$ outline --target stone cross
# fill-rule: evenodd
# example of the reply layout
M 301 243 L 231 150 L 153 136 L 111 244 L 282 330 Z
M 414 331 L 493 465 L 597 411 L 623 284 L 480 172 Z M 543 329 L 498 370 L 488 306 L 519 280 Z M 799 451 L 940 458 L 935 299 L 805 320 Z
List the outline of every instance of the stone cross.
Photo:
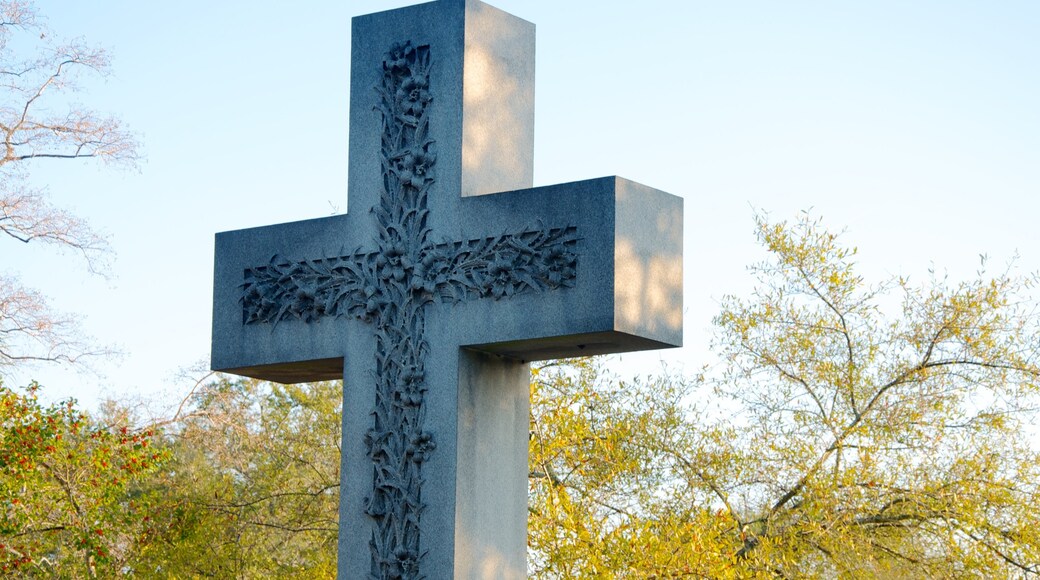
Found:
M 534 52 L 534 25 L 475 0 L 442 0 L 353 19 L 348 214 L 224 233 L 216 235 L 212 367 L 216 370 L 286 383 L 344 378 L 339 559 L 339 578 L 520 578 L 525 577 L 530 360 L 680 346 L 682 316 L 682 202 L 676 197 L 614 176 L 532 189 Z

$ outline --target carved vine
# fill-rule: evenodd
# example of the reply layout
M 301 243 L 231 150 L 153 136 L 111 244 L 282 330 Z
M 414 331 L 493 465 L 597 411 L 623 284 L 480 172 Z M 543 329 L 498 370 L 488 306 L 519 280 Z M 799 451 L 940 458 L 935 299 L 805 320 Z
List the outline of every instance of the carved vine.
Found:
M 381 156 L 384 189 L 379 204 L 373 211 L 379 223 L 379 249 L 369 267 L 377 282 L 372 298 L 377 309 L 372 312 L 366 299 L 365 315 L 375 317 L 377 345 L 375 377 L 377 385 L 373 427 L 365 438 L 374 469 L 372 495 L 368 497 L 366 511 L 375 521 L 370 547 L 372 552 L 371 575 L 377 579 L 420 578 L 420 521 L 424 506 L 421 495 L 422 465 L 437 448 L 433 435 L 423 429 L 425 421 L 425 362 L 430 348 L 425 336 L 424 300 L 413 291 L 414 265 L 423 261 L 422 251 L 429 238 L 427 193 L 433 182 L 436 159 L 428 133 L 431 96 L 429 92 L 430 47 L 407 44 L 393 44 L 384 61 L 380 106 L 383 126 Z
M 382 255 L 377 252 L 294 262 L 275 255 L 267 266 L 246 269 L 242 298 L 244 323 L 278 322 L 297 318 L 312 323 L 325 316 L 337 317 L 350 316 L 369 321 L 386 302 L 379 288 L 391 280 L 397 283 L 407 280 L 414 297 L 424 302 L 431 301 L 457 302 L 480 297 L 501 298 L 532 291 L 540 291 L 573 286 L 576 273 L 576 229 L 570 228 L 531 228 L 519 233 L 429 246 L 419 253 L 421 260 L 414 261 L 404 254 Z
M 433 99 L 429 88 L 430 47 L 394 44 L 384 59 L 378 109 L 382 117 L 381 157 L 383 189 L 379 203 L 372 211 L 380 227 L 376 251 L 314 260 L 288 260 L 275 255 L 267 265 L 246 269 L 241 298 L 244 324 L 274 323 L 296 318 L 311 323 L 326 317 L 353 316 L 374 324 L 376 339 L 376 393 L 373 425 L 364 439 L 373 467 L 373 489 L 365 510 L 375 523 L 371 539 L 371 577 L 377 579 L 417 579 L 421 576 L 420 523 L 424 507 L 421 492 L 423 465 L 436 450 L 436 436 L 425 429 L 426 360 L 430 349 L 425 332 L 425 306 L 433 301 L 454 302 L 486 297 L 499 299 L 517 294 L 573 286 L 576 276 L 577 228 L 530 227 L 522 231 L 459 242 L 431 243 L 427 194 L 435 179 L 436 154 L 429 133 L 429 108 Z

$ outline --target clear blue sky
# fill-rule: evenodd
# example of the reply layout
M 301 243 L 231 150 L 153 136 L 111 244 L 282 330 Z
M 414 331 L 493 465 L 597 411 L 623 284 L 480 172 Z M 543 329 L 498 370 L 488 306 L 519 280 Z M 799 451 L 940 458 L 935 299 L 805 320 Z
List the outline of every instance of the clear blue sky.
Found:
M 654 371 L 661 362 L 692 371 L 703 363 L 718 297 L 750 289 L 745 266 L 763 256 L 752 240 L 752 206 L 782 218 L 812 207 L 834 229 L 847 229 L 846 242 L 860 247 L 863 272 L 872 277 L 894 274 L 922 277 L 931 263 L 958 278 L 973 273 L 984 251 L 999 264 L 1018 251 L 1023 270 L 1040 270 L 1040 240 L 1035 223 L 1040 210 L 1040 2 L 881 1 L 863 2 L 503 0 L 491 3 L 538 24 L 536 184 L 545 184 L 617 174 L 685 197 L 686 345 L 685 349 L 625 357 L 625 370 Z M 104 377 L 77 376 L 42 367 L 12 377 L 16 384 L 34 376 L 46 384 L 48 397 L 76 396 L 90 406 L 102 395 L 183 394 L 189 384 L 175 379 L 177 369 L 203 359 L 209 352 L 213 234 L 218 231 L 321 216 L 346 207 L 350 16 L 408 4 L 404 2 L 171 2 L 46 0 L 37 4 L 57 36 L 82 36 L 112 50 L 115 75 L 78 96 L 85 105 L 119 114 L 140 135 L 147 160 L 135 174 L 71 163 L 39 164 L 34 173 L 55 198 L 110 234 L 117 256 L 111 283 L 90 277 L 72 257 L 1 245 L 3 268 L 19 270 L 25 283 L 44 289 L 58 308 L 82 314 L 87 332 L 126 351 L 124 360 L 99 365 Z

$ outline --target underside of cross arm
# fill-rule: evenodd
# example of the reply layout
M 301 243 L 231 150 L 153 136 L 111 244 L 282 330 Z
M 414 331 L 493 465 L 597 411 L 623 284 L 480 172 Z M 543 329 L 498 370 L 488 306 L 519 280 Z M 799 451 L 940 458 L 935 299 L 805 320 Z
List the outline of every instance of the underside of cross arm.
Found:
M 523 362 L 532 362 L 544 360 L 672 348 L 680 345 L 668 344 L 620 332 L 598 332 L 573 335 L 486 344 L 465 345 L 460 348 L 472 350 Z M 329 358 L 225 369 L 217 369 L 221 372 L 287 384 L 331 380 L 337 380 L 343 377 L 343 358 Z
M 626 333 L 625 332 L 598 332 L 528 340 L 464 346 L 464 348 L 525 362 L 531 362 L 543 360 L 612 354 L 627 352 L 674 348 L 682 345 L 665 343 Z
M 334 358 L 320 359 L 257 365 L 232 368 L 214 368 L 215 371 L 285 384 L 338 380 L 342 379 L 344 366 L 342 357 Z

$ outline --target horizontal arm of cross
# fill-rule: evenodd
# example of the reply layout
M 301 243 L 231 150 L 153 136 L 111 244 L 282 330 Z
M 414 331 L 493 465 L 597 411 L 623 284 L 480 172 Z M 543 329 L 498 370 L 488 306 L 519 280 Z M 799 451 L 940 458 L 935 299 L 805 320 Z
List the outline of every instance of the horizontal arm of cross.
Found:
M 341 345 L 364 334 L 365 315 L 379 306 L 372 301 L 392 299 L 379 293 L 381 277 L 412 275 L 413 291 L 429 293 L 430 301 L 443 303 L 432 315 L 442 312 L 457 345 L 523 360 L 661 348 L 681 345 L 681 199 L 620 178 L 600 179 L 461 199 L 459 208 L 466 222 L 437 227 L 443 241 L 430 245 L 428 264 L 419 256 L 388 258 L 364 250 L 328 259 L 329 247 L 350 247 L 360 237 L 344 234 L 341 242 L 325 233 L 315 242 L 315 221 L 328 222 L 329 218 L 224 233 L 217 236 L 213 368 L 283 382 L 338 378 L 342 374 Z M 284 251 L 286 240 L 305 239 L 296 255 Z M 475 223 L 502 233 L 470 231 Z M 276 252 L 287 257 L 270 260 Z M 532 218 L 542 225 L 532 228 Z

